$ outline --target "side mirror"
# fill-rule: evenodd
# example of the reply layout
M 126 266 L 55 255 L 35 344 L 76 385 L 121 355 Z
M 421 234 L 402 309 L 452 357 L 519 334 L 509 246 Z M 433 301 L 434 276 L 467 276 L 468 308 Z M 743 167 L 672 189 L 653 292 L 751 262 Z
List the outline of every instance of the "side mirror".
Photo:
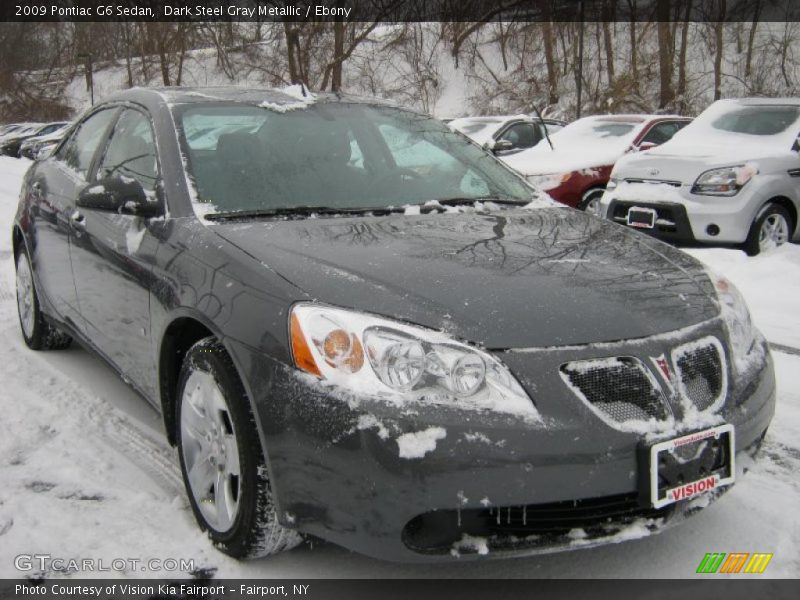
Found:
M 34 158 L 36 161 L 47 159 L 51 154 L 59 142 L 55 142 L 41 143 L 36 150 Z
M 88 186 L 80 193 L 76 202 L 77 207 L 135 215 L 147 218 L 157 216 L 162 212 L 160 202 L 155 198 L 149 199 L 140 183 L 132 178 L 114 176 L 100 180 Z
M 501 140 L 490 141 L 485 144 L 484 148 L 496 154 L 500 152 L 506 151 L 514 149 L 514 145 L 511 141 L 507 140 L 499 139 Z
M 641 142 L 638 147 L 638 151 L 644 151 L 649 150 L 657 146 L 658 146 L 658 144 L 651 142 Z

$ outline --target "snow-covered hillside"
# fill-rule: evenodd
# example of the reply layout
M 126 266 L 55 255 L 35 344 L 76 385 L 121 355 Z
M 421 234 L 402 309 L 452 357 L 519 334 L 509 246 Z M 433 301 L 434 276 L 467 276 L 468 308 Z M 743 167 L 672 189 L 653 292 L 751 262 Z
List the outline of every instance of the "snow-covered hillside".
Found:
M 14 270 L 10 235 L 20 182 L 29 162 L 0 156 L 0 264 L 0 409 L 0 577 L 31 575 L 14 570 L 14 557 L 21 554 L 48 554 L 61 558 L 126 559 L 194 559 L 195 569 L 208 569 L 219 577 L 549 577 L 572 578 L 603 577 L 692 577 L 705 552 L 770 552 L 775 554 L 764 576 L 797 577 L 800 572 L 800 479 L 800 355 L 775 352 L 778 386 L 778 406 L 761 461 L 724 498 L 683 525 L 656 536 L 570 554 L 561 554 L 523 559 L 424 566 L 385 563 L 348 552 L 333 545 L 315 542 L 270 559 L 239 563 L 217 553 L 197 530 L 183 490 L 176 455 L 163 438 L 159 417 L 102 362 L 78 347 L 59 352 L 35 353 L 26 348 L 18 330 L 14 290 Z M 800 348 L 800 311 L 796 310 L 800 286 L 800 246 L 791 246 L 753 260 L 734 250 L 692 250 L 694 255 L 730 277 L 748 298 L 755 320 L 771 341 Z M 188 575 L 186 573 L 128 571 L 126 575 Z

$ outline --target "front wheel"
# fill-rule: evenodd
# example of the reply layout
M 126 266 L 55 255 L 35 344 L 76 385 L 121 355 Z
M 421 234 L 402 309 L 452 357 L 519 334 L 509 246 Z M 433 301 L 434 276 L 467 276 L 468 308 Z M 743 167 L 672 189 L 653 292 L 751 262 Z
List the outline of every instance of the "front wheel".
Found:
M 72 341 L 72 337 L 58 330 L 55 326 L 48 322 L 41 310 L 39 301 L 28 256 L 24 249 L 20 249 L 17 254 L 16 261 L 16 294 L 19 320 L 21 332 L 26 345 L 33 350 L 55 350 L 68 348 Z
M 786 243 L 789 239 L 791 228 L 791 218 L 787 210 L 778 204 L 772 203 L 766 206 L 758 215 L 751 226 L 744 248 L 745 252 L 751 257 L 773 249 Z
M 206 338 L 195 344 L 186 354 L 179 381 L 177 411 L 177 434 L 181 468 L 190 503 L 198 524 L 221 551 L 236 558 L 252 558 L 274 554 L 293 547 L 303 541 L 299 533 L 281 526 L 277 516 L 263 451 L 247 395 L 228 354 L 215 338 Z
M 578 207 L 579 209 L 596 216 L 600 216 L 600 203 L 605 190 L 601 188 L 593 188 L 584 193 Z

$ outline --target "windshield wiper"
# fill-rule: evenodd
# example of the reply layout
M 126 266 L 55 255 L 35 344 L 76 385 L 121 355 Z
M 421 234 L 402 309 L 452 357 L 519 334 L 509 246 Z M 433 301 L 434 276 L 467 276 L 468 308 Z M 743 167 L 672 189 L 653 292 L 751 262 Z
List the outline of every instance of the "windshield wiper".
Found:
M 500 198 L 491 196 L 486 197 L 473 198 L 469 197 L 455 197 L 435 200 L 442 206 L 454 206 L 473 205 L 479 202 L 488 202 L 501 205 L 514 205 L 523 206 L 529 202 L 521 200 L 513 200 Z
M 273 208 L 233 211 L 224 211 L 206 214 L 205 218 L 212 221 L 221 220 L 231 220 L 264 218 L 284 216 L 293 217 L 307 217 L 312 215 L 363 214 L 370 213 L 376 215 L 388 214 L 392 212 L 398 212 L 403 209 L 384 207 L 372 207 L 342 208 L 326 206 L 318 206 L 302 205 L 293 207 L 277 207 Z

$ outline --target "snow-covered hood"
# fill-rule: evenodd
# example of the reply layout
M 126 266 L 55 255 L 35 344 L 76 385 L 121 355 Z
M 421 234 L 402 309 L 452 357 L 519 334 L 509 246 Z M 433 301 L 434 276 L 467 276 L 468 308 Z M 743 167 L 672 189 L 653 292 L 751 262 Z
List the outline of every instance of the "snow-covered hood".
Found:
M 617 162 L 613 176 L 619 179 L 634 178 L 679 181 L 685 184 L 693 183 L 701 173 L 711 169 L 752 163 L 762 171 L 769 169 L 770 162 L 776 159 L 797 158 L 797 154 L 788 149 L 767 144 L 727 145 L 709 143 L 703 144 L 685 143 L 676 139 L 646 152 L 628 154 Z
M 565 207 L 533 210 L 499 210 L 487 213 L 395 215 L 383 217 L 352 217 L 214 224 L 209 228 L 266 265 L 318 301 L 393 317 L 435 329 L 493 348 L 520 348 L 575 344 L 636 338 L 676 330 L 711 318 L 719 314 L 701 265 L 686 255 L 640 234 Z
M 584 145 L 579 148 L 572 145 L 558 146 L 553 150 L 544 142 L 531 149 L 501 158 L 509 166 L 525 176 L 564 173 L 614 165 L 617 160 L 623 155 L 628 147 L 627 143 L 621 144 L 608 141 L 604 143 L 593 143 Z

